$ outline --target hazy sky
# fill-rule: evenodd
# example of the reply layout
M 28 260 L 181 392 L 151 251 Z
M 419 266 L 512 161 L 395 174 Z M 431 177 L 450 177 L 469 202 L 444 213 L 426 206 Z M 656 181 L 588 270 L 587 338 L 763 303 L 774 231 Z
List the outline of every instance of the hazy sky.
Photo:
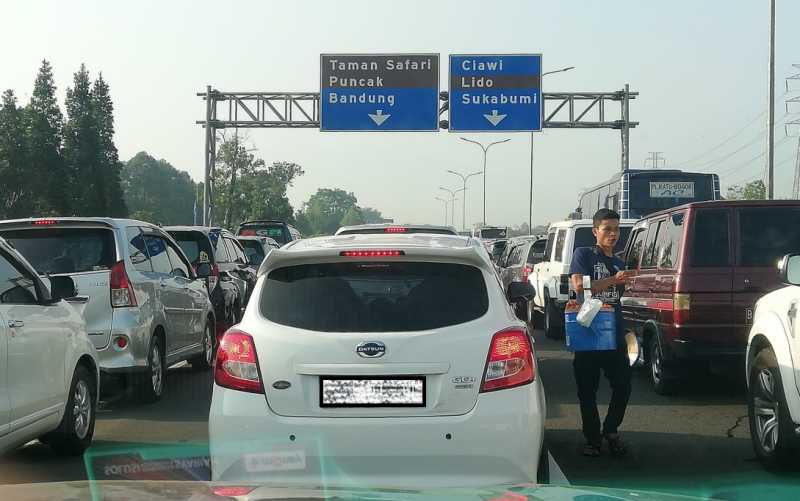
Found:
M 724 186 L 761 178 L 765 163 L 764 151 L 767 65 L 768 0 L 700 0 L 402 1 L 143 1 L 2 1 L 0 89 L 12 88 L 25 104 L 42 58 L 52 62 L 61 102 L 81 62 L 95 75 L 101 71 L 109 84 L 115 105 L 116 141 L 123 161 L 143 150 L 189 172 L 197 181 L 202 178 L 204 131 L 193 122 L 204 117 L 204 102 L 194 94 L 209 84 L 222 91 L 319 91 L 319 53 L 440 52 L 443 91 L 448 53 L 542 52 L 544 71 L 575 65 L 571 72 L 545 76 L 544 91 L 617 91 L 626 83 L 641 94 L 631 107 L 631 119 L 641 123 L 631 134 L 631 167 L 640 167 L 650 151 L 663 151 L 669 167 L 720 172 Z M 450 133 L 321 133 L 315 130 L 249 130 L 250 139 L 266 162 L 285 160 L 300 163 L 307 171 L 288 192 L 296 208 L 320 187 L 338 187 L 355 193 L 361 205 L 375 207 L 399 221 L 441 223 L 444 214 L 437 187 L 461 184 L 446 168 L 467 172 L 481 169 L 481 151 Z M 618 130 L 549 130 L 535 135 L 534 224 L 563 218 L 576 204 L 579 190 L 607 179 L 619 167 L 620 138 Z M 511 141 L 490 150 L 487 181 L 487 222 L 514 225 L 528 220 L 530 133 L 470 135 L 483 142 L 509 137 Z M 784 78 L 794 73 L 791 63 L 800 63 L 800 1 L 777 0 L 776 86 L 777 196 L 790 195 L 797 139 L 784 136 L 785 99 L 800 93 L 785 94 Z M 481 180 L 473 177 L 467 197 L 467 223 L 481 220 Z M 456 205 L 456 224 L 461 225 L 460 203 Z

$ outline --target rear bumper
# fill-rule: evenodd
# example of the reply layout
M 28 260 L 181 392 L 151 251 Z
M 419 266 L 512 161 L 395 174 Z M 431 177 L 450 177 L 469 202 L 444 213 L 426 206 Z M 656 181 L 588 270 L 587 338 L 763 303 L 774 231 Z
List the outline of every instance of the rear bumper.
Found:
M 708 332 L 696 328 L 671 326 L 663 330 L 662 343 L 664 361 L 674 365 L 685 364 L 706 364 L 710 363 L 721 364 L 737 364 L 744 362 L 746 350 L 746 335 L 740 336 L 735 332 L 739 330 L 746 332 L 743 325 L 740 330 L 734 326 L 723 332 L 724 338 L 716 342 L 710 342 Z M 735 340 L 742 336 L 744 340 L 741 344 Z
M 147 355 L 151 334 L 151 321 L 147 321 L 143 312 L 138 308 L 120 308 L 114 310 L 110 340 L 106 347 L 98 350 L 98 359 L 101 372 L 112 374 L 121 374 L 140 371 L 147 368 Z M 115 348 L 115 341 L 116 337 L 126 337 L 128 346 L 122 349 Z
M 545 403 L 541 385 L 539 380 L 531 385 L 479 395 L 477 405 L 467 414 L 456 416 L 385 418 L 323 418 L 278 416 L 271 411 L 264 396 L 225 389 L 215 385 L 209 419 L 209 440 L 213 481 L 252 481 L 273 483 L 277 485 L 312 485 L 375 487 L 445 487 L 490 485 L 535 481 L 543 434 Z

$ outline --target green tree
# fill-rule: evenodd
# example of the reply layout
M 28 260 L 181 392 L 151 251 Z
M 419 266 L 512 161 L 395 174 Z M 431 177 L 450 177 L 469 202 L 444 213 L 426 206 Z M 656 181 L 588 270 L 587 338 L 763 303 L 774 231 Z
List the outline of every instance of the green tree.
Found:
M 98 137 L 98 149 L 100 168 L 106 189 L 103 203 L 107 214 L 113 217 L 127 217 L 127 210 L 121 185 L 121 170 L 122 166 L 119 160 L 118 151 L 113 141 L 114 131 L 113 104 L 109 94 L 109 87 L 100 73 L 92 89 L 92 93 L 94 120 Z
M 337 230 L 349 210 L 357 207 L 357 200 L 354 194 L 338 189 L 320 188 L 304 205 L 302 211 L 302 219 L 307 226 L 304 232 L 314 235 L 332 234 Z
M 742 186 L 740 185 L 733 185 L 728 188 L 726 196 L 727 199 L 742 200 L 759 200 L 766 199 L 766 188 L 765 183 L 761 180 L 758 180 L 749 182 Z
M 26 110 L 28 125 L 29 174 L 36 179 L 39 187 L 36 203 L 35 213 L 41 215 L 68 215 L 72 213 L 71 193 L 74 180 L 69 176 L 65 166 L 62 149 L 64 121 L 62 113 L 57 101 L 52 69 L 48 61 L 43 60 L 35 80 L 33 92 Z
M 125 202 L 133 218 L 145 221 L 170 225 L 193 224 L 194 208 L 197 187 L 187 172 L 178 170 L 165 160 L 158 160 L 144 152 L 140 152 L 123 165 L 121 176 Z
M 363 218 L 365 224 L 370 224 L 381 223 L 386 222 L 386 219 L 379 210 L 369 207 L 361 208 L 361 214 Z
M 30 165 L 26 137 L 26 122 L 23 110 L 17 106 L 17 100 L 12 90 L 7 90 L 3 93 L 0 108 L 0 180 L 0 217 L 17 217 L 29 215 L 33 207 L 33 198 L 34 188 L 32 184 L 36 179 L 28 170 Z
M 363 224 L 365 223 L 361 210 L 357 206 L 349 208 L 340 222 L 340 226 L 349 226 Z
M 91 92 L 91 83 L 87 68 L 82 64 L 79 71 L 74 75 L 73 87 L 67 89 L 66 105 L 67 117 L 64 134 L 64 155 L 70 177 L 74 180 L 72 192 L 74 205 L 73 214 L 83 216 L 107 216 L 105 199 L 106 187 L 106 179 L 102 171 L 98 132 L 95 117 Z

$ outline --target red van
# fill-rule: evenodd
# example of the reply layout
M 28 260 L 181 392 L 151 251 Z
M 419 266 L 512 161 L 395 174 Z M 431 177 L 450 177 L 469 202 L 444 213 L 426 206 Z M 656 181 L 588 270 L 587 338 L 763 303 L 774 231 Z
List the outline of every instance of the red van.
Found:
M 653 387 L 657 393 L 664 394 L 673 389 L 693 365 L 710 366 L 734 362 L 739 369 L 743 364 L 749 327 L 752 322 L 754 305 L 757 299 L 781 286 L 777 262 L 786 254 L 800 252 L 800 200 L 778 200 L 730 201 L 726 200 L 692 203 L 655 213 L 639 221 L 632 230 L 625 252 L 626 268 L 639 271 L 622 298 L 623 312 L 629 327 L 635 330 L 642 341 Z

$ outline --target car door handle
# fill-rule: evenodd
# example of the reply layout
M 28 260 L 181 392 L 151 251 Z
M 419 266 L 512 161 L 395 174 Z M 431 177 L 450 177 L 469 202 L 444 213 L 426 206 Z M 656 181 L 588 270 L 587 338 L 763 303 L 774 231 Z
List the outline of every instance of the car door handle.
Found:
M 21 320 L 9 320 L 8 323 L 8 327 L 11 328 L 15 328 L 24 327 L 25 323 Z

